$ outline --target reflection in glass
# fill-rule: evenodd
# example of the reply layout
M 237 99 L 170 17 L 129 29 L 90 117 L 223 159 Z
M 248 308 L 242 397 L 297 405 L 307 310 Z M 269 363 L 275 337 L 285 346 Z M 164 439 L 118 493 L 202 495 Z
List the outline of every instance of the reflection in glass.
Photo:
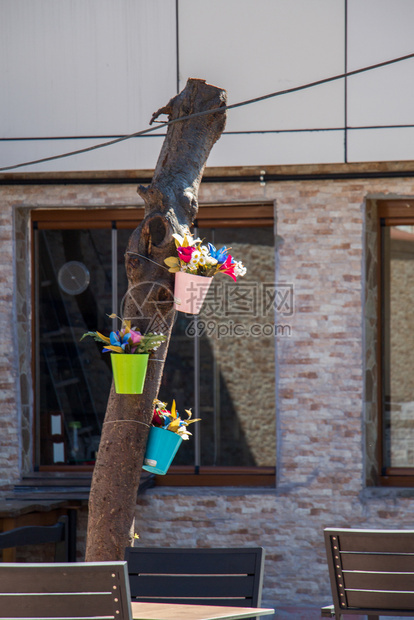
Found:
M 382 300 L 383 308 L 382 345 L 383 349 L 383 409 L 384 415 L 385 467 L 414 467 L 414 340 L 413 336 L 414 314 L 414 235 L 412 226 L 391 226 L 383 228 L 383 266 Z
M 112 312 L 111 247 L 111 230 L 90 230 L 41 230 L 36 233 L 38 338 L 36 374 L 40 453 L 37 458 L 40 465 L 64 464 L 88 464 L 94 462 L 99 440 L 112 378 L 110 359 L 101 352 L 101 345 L 92 341 L 80 342 L 81 335 L 91 329 L 107 333 L 111 325 L 107 315 Z M 84 272 L 88 274 L 89 282 L 82 281 L 82 270 L 78 268 L 80 264 L 84 266 Z M 56 418 L 60 419 L 60 432 L 56 432 Z M 126 285 L 126 276 L 119 285 L 124 289 Z
M 275 466 L 275 368 L 274 307 L 263 308 L 264 285 L 274 286 L 274 242 L 272 228 L 249 229 L 245 228 L 198 229 L 198 235 L 219 247 L 231 247 L 230 254 L 242 261 L 248 273 L 236 283 L 228 276 L 220 274 L 215 276 L 199 316 L 178 314 L 170 344 L 160 394 L 161 401 L 175 397 L 179 411 L 195 406 L 195 384 L 199 387 L 199 410 L 194 413 L 203 420 L 197 425 L 200 436 L 200 462 L 196 465 L 237 466 Z M 191 441 L 178 452 L 173 464 L 194 464 L 195 442 Z M 193 363 L 195 353 L 198 357 L 198 364 Z

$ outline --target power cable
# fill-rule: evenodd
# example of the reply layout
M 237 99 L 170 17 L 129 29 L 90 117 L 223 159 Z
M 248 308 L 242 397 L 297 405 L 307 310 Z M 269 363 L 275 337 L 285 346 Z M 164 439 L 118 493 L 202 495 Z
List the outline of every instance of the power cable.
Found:
M 354 131 L 380 129 L 391 129 L 414 128 L 414 123 L 407 123 L 403 124 L 394 124 L 362 125 L 356 126 L 346 125 L 348 126 L 303 128 L 271 129 L 243 130 L 223 131 L 222 135 L 267 134 L 292 133 L 333 132 L 344 131 L 345 128 L 348 131 Z M 0 138 L 0 142 L 22 142 L 45 141 L 86 140 L 110 139 L 123 138 L 122 134 L 115 134 L 111 135 L 87 135 L 69 136 L 67 135 L 46 137 L 42 136 Z M 166 137 L 166 132 L 143 137 L 153 138 Z M 134 136 L 139 138 L 141 136 Z
M 279 96 L 293 93 L 356 75 L 410 59 L 414 58 L 414 53 L 410 54 L 341 74 L 318 80 L 299 86 L 286 89 L 221 107 L 202 111 L 167 121 L 158 123 L 156 126 L 114 139 L 100 144 L 53 156 L 0 168 L 0 172 L 11 170 L 26 166 L 42 163 L 88 152 L 116 144 L 129 139 L 142 136 L 173 124 L 194 118 L 216 113 L 222 113 L 229 110 L 256 103 Z

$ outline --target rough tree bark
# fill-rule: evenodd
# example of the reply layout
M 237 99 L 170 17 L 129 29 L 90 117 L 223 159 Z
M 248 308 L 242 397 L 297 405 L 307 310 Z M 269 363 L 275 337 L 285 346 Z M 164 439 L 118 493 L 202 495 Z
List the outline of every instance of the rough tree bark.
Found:
M 212 146 L 220 137 L 225 125 L 226 113 L 222 111 L 198 116 L 169 125 L 150 187 L 140 186 L 137 191 L 145 203 L 145 216 L 143 222 L 131 235 L 125 257 L 125 262 L 128 280 L 128 290 L 124 298 L 123 316 L 132 320 L 132 325 L 143 331 L 161 331 L 169 337 L 150 358 L 143 395 L 117 395 L 112 387 L 109 398 L 90 492 L 86 555 L 86 561 L 100 561 L 123 560 L 125 548 L 133 544 L 134 518 L 138 489 L 149 428 L 152 418 L 153 400 L 157 397 L 175 314 L 173 307 L 173 292 L 174 276 L 165 268 L 164 259 L 176 253 L 172 233 L 182 233 L 185 226 L 191 227 L 198 211 L 198 191 L 203 171 Z M 161 114 L 168 114 L 169 121 L 226 105 L 226 91 L 208 84 L 203 80 L 189 79 L 184 90 L 153 115 L 151 123 Z

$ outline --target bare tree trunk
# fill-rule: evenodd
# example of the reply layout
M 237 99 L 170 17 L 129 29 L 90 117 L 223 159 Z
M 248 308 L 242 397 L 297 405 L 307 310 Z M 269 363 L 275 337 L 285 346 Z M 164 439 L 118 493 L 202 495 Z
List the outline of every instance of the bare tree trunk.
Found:
M 132 320 L 132 325 L 143 331 L 157 331 L 168 335 L 167 341 L 150 357 L 143 395 L 117 395 L 112 387 L 108 402 L 90 493 L 86 556 L 86 561 L 100 561 L 123 560 L 125 548 L 133 544 L 134 516 L 144 453 L 153 412 L 153 400 L 157 397 L 175 314 L 173 307 L 174 275 L 168 272 L 163 260 L 176 252 L 172 234 L 192 225 L 198 210 L 198 190 L 204 168 L 212 146 L 220 137 L 225 125 L 226 113 L 222 111 L 198 116 L 169 125 L 167 135 L 163 144 L 151 184 L 146 188 L 140 185 L 138 192 L 145 202 L 145 217 L 142 223 L 132 234 L 129 241 L 125 261 L 129 286 L 124 300 L 123 316 Z M 226 92 L 201 80 L 189 79 L 184 90 L 153 115 L 152 122 L 161 114 L 166 114 L 172 120 L 225 106 Z

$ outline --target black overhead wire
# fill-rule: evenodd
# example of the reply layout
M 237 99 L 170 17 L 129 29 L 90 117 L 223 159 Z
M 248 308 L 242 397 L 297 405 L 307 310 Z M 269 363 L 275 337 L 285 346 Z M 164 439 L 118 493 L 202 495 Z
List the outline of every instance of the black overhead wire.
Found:
M 232 104 L 209 110 L 206 110 L 159 123 L 154 127 L 143 130 L 92 146 L 61 154 L 0 168 L 0 172 L 16 169 L 22 167 L 55 160 L 75 155 L 84 153 L 115 144 L 133 138 L 143 136 L 158 130 L 163 127 L 167 127 L 175 123 L 210 114 L 219 113 L 232 109 L 256 103 L 279 96 L 293 93 L 356 75 L 403 61 L 414 58 L 414 53 L 403 56 L 348 72 L 315 81 L 299 86 L 286 89 Z M 300 131 L 304 130 L 264 130 L 253 133 L 279 133 L 283 131 L 289 132 Z M 342 130 L 347 129 L 368 129 L 376 127 L 385 128 L 384 126 L 371 126 L 373 127 L 337 128 Z M 328 131 L 331 129 L 327 128 L 313 131 Z M 388 129 L 394 126 L 387 126 Z M 246 132 L 236 132 L 239 133 L 248 133 Z

